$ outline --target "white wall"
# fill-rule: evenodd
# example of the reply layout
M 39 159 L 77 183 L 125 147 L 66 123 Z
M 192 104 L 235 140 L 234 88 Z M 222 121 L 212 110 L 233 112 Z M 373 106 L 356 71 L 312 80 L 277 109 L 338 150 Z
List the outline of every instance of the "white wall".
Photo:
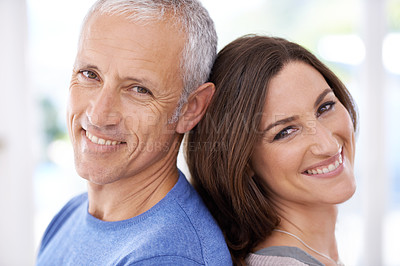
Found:
M 26 13 L 26 5 L 24 0 L 0 0 L 0 265 L 32 265 L 34 256 L 33 233 L 32 162 L 29 128 L 29 91 L 27 87 L 27 73 L 25 63 L 25 51 L 27 38 Z
M 361 125 L 360 142 L 362 153 L 364 157 L 361 173 L 365 183 L 365 188 L 363 192 L 363 204 L 365 224 L 364 233 L 364 241 L 362 265 L 368 266 L 383 265 L 383 227 L 386 210 L 387 202 L 386 198 L 389 184 L 386 168 L 385 135 L 385 117 L 384 113 L 386 88 L 385 83 L 385 71 L 382 58 L 382 49 L 384 37 L 386 33 L 386 0 L 364 0 L 363 23 L 362 35 L 364 39 L 366 50 L 366 55 L 363 68 L 362 83 L 364 94 L 364 107 L 361 114 Z

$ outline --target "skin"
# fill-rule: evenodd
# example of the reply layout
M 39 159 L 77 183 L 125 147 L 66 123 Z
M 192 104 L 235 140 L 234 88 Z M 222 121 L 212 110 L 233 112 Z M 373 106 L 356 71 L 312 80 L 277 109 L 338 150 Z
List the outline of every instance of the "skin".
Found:
M 149 209 L 162 199 L 174 185 L 178 178 L 176 159 L 182 134 L 192 128 L 201 118 L 214 92 L 214 84 L 207 83 L 202 85 L 190 96 L 187 104 L 183 107 L 178 121 L 172 124 L 168 121 L 174 113 L 184 85 L 181 78 L 179 59 L 185 42 L 185 35 L 168 21 L 168 17 L 163 21 L 153 22 L 143 25 L 130 22 L 122 16 L 111 16 L 103 14 L 94 14 L 89 20 L 82 32 L 70 85 L 70 92 L 67 113 L 67 120 L 70 137 L 74 149 L 75 163 L 78 174 L 88 181 L 89 213 L 100 219 L 107 221 L 114 221 L 126 219 L 139 215 Z M 108 145 L 93 143 L 85 134 L 97 137 L 118 145 Z
M 317 250 L 328 255 L 337 260 L 338 255 L 334 233 L 337 214 L 336 204 L 344 202 L 355 193 L 355 182 L 353 170 L 354 163 L 355 143 L 354 128 L 350 117 L 346 109 L 338 100 L 321 74 L 309 65 L 301 62 L 291 62 L 283 68 L 281 72 L 271 80 L 263 113 L 261 124 L 262 136 L 259 145 L 255 145 L 251 161 L 255 174 L 263 179 L 273 191 L 272 200 L 276 205 L 280 216 L 282 220 L 279 228 L 295 234 Z M 271 246 L 297 246 L 328 265 L 333 263 L 314 253 L 302 245 L 298 240 L 278 232 L 274 233 L 258 246 L 255 250 Z M 344 163 L 331 173 L 315 175 L 309 175 L 304 171 L 317 168 L 323 168 L 337 160 L 341 149 Z M 295 117 L 292 121 L 270 125 L 289 117 Z

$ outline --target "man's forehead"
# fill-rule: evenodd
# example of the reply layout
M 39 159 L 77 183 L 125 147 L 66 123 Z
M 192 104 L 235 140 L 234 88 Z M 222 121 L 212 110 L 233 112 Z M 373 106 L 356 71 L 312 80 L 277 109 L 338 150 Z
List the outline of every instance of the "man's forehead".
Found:
M 80 37 L 80 45 L 84 44 L 88 46 L 92 42 L 98 42 L 108 43 L 117 47 L 128 49 L 134 45 L 143 49 L 153 49 L 153 52 L 160 48 L 159 53 L 164 54 L 168 52 L 175 52 L 181 53 L 186 42 L 186 33 L 182 31 L 180 27 L 176 26 L 171 20 L 156 20 L 132 22 L 125 16 L 121 15 L 93 14 L 91 18 L 89 18 L 86 24 L 82 29 Z
M 154 88 L 176 87 L 176 82 L 181 80 L 181 62 L 182 54 L 185 43 L 185 36 L 177 28 L 165 23 L 159 21 L 155 21 L 147 24 L 140 23 L 138 24 L 130 22 L 125 18 L 120 16 L 112 16 L 105 14 L 94 14 L 88 21 L 86 26 L 83 30 L 81 36 L 75 65 L 76 67 L 84 65 L 96 67 L 103 73 L 110 70 L 115 76 L 117 73 L 119 79 L 145 81 L 148 86 Z M 174 86 L 166 85 L 174 80 Z
M 145 28 L 150 27 L 153 25 L 168 27 L 168 28 L 176 30 L 181 35 L 186 35 L 186 29 L 183 25 L 180 17 L 176 14 L 172 14 L 170 11 L 166 10 L 165 12 L 158 14 L 154 14 L 146 16 L 141 11 L 136 17 L 134 12 L 118 13 L 116 12 L 112 13 L 102 12 L 96 11 L 86 18 L 80 32 L 82 32 L 90 28 L 99 24 L 105 27 L 113 28 L 116 25 L 111 25 L 107 22 L 111 20 L 117 21 L 131 25 L 141 26 Z

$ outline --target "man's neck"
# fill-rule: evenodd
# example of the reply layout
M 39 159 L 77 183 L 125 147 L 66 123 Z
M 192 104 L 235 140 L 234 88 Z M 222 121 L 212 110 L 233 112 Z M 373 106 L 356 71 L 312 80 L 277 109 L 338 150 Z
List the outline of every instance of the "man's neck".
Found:
M 151 208 L 164 198 L 177 182 L 179 176 L 175 161 L 174 167 L 162 167 L 151 173 L 142 173 L 132 177 L 119 180 L 110 184 L 100 185 L 88 182 L 89 210 L 90 214 L 99 219 L 105 221 L 119 221 L 128 219 L 140 215 Z

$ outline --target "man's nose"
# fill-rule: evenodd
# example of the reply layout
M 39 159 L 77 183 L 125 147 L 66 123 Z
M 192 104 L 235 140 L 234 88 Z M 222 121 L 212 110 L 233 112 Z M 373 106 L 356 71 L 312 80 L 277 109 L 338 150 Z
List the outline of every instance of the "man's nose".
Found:
M 111 126 L 119 124 L 122 120 L 122 116 L 120 112 L 120 101 L 119 94 L 115 91 L 110 88 L 102 88 L 97 96 L 90 100 L 89 106 L 86 112 L 89 121 L 93 126 L 102 127 Z

